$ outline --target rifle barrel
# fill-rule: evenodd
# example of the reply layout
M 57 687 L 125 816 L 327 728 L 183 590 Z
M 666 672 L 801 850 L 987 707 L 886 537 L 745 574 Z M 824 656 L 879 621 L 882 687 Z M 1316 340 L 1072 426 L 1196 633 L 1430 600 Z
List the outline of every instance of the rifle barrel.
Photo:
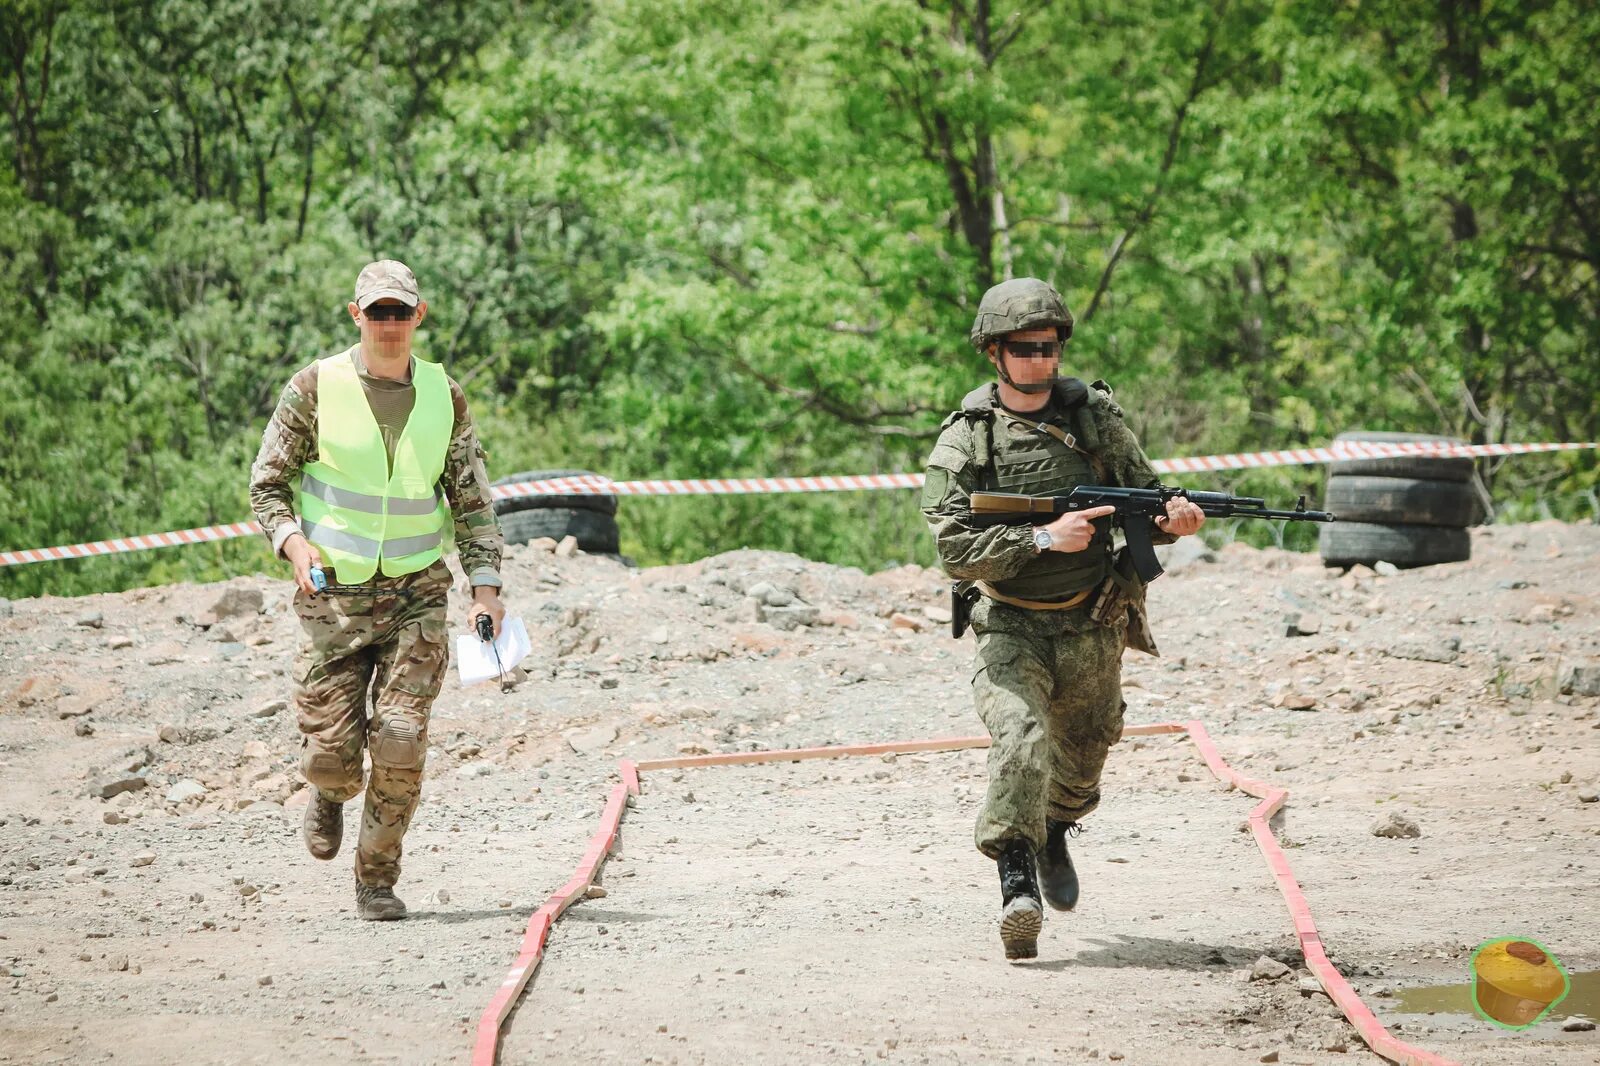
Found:
M 1292 520 L 1322 522 L 1327 523 L 1337 521 L 1336 516 L 1330 512 L 1303 510 L 1280 510 L 1264 508 L 1237 508 L 1218 515 L 1221 517 L 1245 517 L 1278 520 Z

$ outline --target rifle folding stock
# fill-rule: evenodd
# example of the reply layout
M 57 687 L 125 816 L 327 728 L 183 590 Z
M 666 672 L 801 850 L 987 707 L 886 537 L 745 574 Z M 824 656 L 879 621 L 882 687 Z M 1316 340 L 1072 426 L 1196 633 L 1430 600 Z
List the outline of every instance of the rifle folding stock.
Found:
M 1077 487 L 1065 496 L 1034 497 L 1022 494 L 979 492 L 971 493 L 971 519 L 976 525 L 1015 524 L 1045 524 L 1064 514 L 1102 506 L 1114 506 L 1113 522 L 1124 530 L 1129 552 L 1140 580 L 1147 583 L 1163 573 L 1151 540 L 1152 520 L 1166 515 L 1166 506 L 1169 500 L 1182 497 L 1195 504 L 1209 517 L 1238 517 L 1274 520 L 1331 522 L 1337 519 L 1329 512 L 1307 510 L 1305 496 L 1301 496 L 1293 510 L 1267 509 L 1264 499 L 1213 492 L 1193 491 L 1179 487 L 1145 489 L 1090 485 Z

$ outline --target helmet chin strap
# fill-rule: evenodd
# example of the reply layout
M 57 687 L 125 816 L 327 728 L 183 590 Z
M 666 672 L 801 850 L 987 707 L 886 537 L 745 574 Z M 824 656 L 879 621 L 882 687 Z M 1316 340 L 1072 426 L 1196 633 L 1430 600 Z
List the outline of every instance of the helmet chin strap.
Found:
M 1049 379 L 1043 382 L 1023 384 L 1012 379 L 1005 367 L 1005 357 L 1002 351 L 994 355 L 993 361 L 1002 382 L 1015 389 L 1026 394 L 1034 395 L 1050 391 L 1059 377 L 1059 365 L 1052 373 Z

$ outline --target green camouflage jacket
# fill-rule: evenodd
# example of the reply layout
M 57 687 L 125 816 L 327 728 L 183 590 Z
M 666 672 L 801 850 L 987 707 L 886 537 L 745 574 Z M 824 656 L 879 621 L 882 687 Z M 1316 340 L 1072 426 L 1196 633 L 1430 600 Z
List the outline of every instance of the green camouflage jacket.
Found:
M 1014 576 L 1036 556 L 1030 525 L 974 526 L 970 521 L 970 493 L 980 489 L 984 470 L 978 461 L 976 438 L 979 429 L 972 419 L 957 411 L 946 422 L 927 464 L 921 507 L 932 532 L 940 561 L 949 575 L 958 580 L 1003 580 Z M 1110 390 L 1097 381 L 1083 401 L 1088 419 L 1099 440 L 1085 442 L 1119 486 L 1143 488 L 1159 485 L 1159 480 L 1132 431 L 1124 423 L 1122 409 L 1112 400 Z M 1075 433 L 1076 428 L 1057 398 L 1049 421 Z M 983 402 L 984 388 L 968 395 L 964 408 Z M 1151 539 L 1157 543 L 1171 543 L 1174 538 L 1155 529 Z M 991 395 L 995 386 L 986 386 Z

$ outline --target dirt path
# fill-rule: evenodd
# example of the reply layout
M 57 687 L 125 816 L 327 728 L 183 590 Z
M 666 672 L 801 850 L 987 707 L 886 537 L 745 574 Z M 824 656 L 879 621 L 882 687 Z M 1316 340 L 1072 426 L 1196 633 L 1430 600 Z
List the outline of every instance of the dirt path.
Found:
M 436 710 L 425 800 L 409 838 L 401 891 L 415 919 L 377 927 L 353 920 L 348 857 L 317 864 L 300 849 L 292 716 L 279 707 L 296 632 L 283 583 L 261 579 L 0 606 L 0 948 L 9 976 L 0 1003 L 0 1062 L 465 1062 L 478 1016 L 506 970 L 528 913 L 571 872 L 595 823 L 617 759 L 979 732 L 966 689 L 971 649 L 943 633 L 939 575 L 908 568 L 871 576 L 757 551 L 634 575 L 611 561 L 521 552 L 508 565 L 511 604 L 535 633 L 534 674 L 508 695 L 450 685 Z M 1006 966 L 995 941 L 995 873 L 969 845 L 982 768 L 978 753 L 655 774 L 628 819 L 624 857 L 606 873 L 610 895 L 570 911 L 507 1034 L 505 1061 L 651 1061 L 1081 1061 L 1095 1052 L 1133 1062 L 1373 1062 L 1320 995 L 1301 996 L 1295 982 L 1240 979 L 1262 953 L 1296 963 L 1286 913 L 1240 823 L 1249 803 L 1215 788 L 1181 737 L 1131 740 L 1112 752 L 1106 803 L 1075 848 L 1086 877 L 1083 910 L 1048 921 L 1038 965 Z M 1600 529 L 1547 524 L 1479 531 L 1471 563 L 1403 574 L 1328 576 L 1314 558 L 1236 548 L 1174 568 L 1153 593 L 1165 658 L 1128 660 L 1129 721 L 1201 718 L 1237 768 L 1292 789 L 1279 829 L 1335 960 L 1385 1020 L 1422 1046 L 1470 1063 L 1589 1063 L 1600 1054 L 1595 1032 L 1500 1032 L 1471 1017 L 1400 1015 L 1386 989 L 1463 980 L 1474 945 L 1509 933 L 1539 939 L 1575 971 L 1598 969 L 1596 867 L 1597 698 L 1558 692 L 1569 668 L 1600 663 L 1592 574 L 1600 571 Z M 1393 810 L 1421 826 L 1416 839 L 1374 837 L 1373 820 Z M 143 786 L 103 800 L 91 788 L 134 776 Z M 1282 617 L 1292 611 L 1317 634 L 1286 637 Z
M 625 826 L 625 857 L 608 871 L 608 898 L 582 903 L 560 925 L 538 983 L 506 1040 L 505 1063 L 566 1061 L 575 1042 L 600 1061 L 793 1062 L 1015 1063 L 1121 1057 L 1129 1062 L 1253 1062 L 1294 1033 L 1300 1044 L 1349 1046 L 1351 1040 L 1324 997 L 1303 998 L 1288 984 L 1239 980 L 1263 953 L 1293 956 L 1279 901 L 1247 838 L 1233 831 L 1248 803 L 1198 782 L 1130 793 L 1117 781 L 1118 826 L 1078 842 L 1085 900 L 1074 914 L 1048 917 L 1037 963 L 1008 965 L 997 949 L 995 873 L 970 848 L 970 800 L 983 786 L 982 752 L 753 768 L 706 769 L 653 775 Z M 1143 778 L 1157 765 L 1156 744 L 1121 760 L 1117 777 Z M 1372 1055 L 1327 1053 L 1315 1061 L 1378 1062 Z

